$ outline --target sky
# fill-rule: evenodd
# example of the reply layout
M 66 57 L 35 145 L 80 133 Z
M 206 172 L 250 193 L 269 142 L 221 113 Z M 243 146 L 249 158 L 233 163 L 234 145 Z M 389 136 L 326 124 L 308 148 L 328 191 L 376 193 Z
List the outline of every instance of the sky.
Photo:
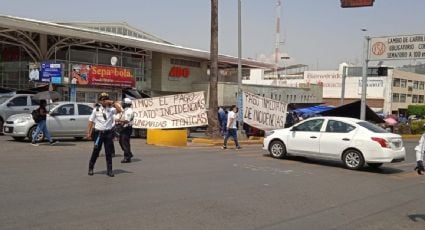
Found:
M 361 64 L 362 59 L 364 36 L 370 36 L 375 37 L 397 35 L 425 34 L 425 20 L 423 13 L 425 6 L 425 0 L 375 0 L 374 7 L 352 8 L 340 8 L 340 0 L 282 0 L 280 48 L 282 56 L 290 56 L 289 60 L 282 61 L 281 65 L 302 64 L 308 65 L 310 70 L 331 70 L 338 69 L 338 65 L 343 62 L 355 64 Z M 125 22 L 144 31 L 158 36 L 173 43 L 187 47 L 200 49 L 208 51 L 210 46 L 210 11 L 211 1 L 207 0 L 74 0 L 12 0 L 0 0 L 1 5 L 0 14 L 50 21 L 107 22 Z M 242 0 L 242 57 L 265 61 L 274 62 L 273 56 L 276 40 L 276 10 L 277 0 Z M 238 57 L 238 21 L 237 0 L 219 0 L 219 53 Z M 404 63 L 383 63 L 389 65 L 400 65 Z

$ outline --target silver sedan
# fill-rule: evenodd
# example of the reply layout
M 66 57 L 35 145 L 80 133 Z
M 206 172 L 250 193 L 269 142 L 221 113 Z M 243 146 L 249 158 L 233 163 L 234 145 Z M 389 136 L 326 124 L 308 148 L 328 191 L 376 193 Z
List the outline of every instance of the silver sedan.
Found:
M 89 116 L 92 112 L 94 104 L 89 103 L 71 102 L 57 102 L 50 105 L 50 111 L 47 117 L 47 127 L 52 137 L 73 137 L 77 139 L 82 139 L 85 137 L 85 133 Z M 33 119 L 31 114 L 25 113 L 10 116 L 6 121 L 4 125 L 4 134 L 12 137 L 16 140 L 23 140 L 27 138 L 31 140 L 37 126 Z M 40 141 L 44 139 L 44 134 L 40 133 L 36 141 Z

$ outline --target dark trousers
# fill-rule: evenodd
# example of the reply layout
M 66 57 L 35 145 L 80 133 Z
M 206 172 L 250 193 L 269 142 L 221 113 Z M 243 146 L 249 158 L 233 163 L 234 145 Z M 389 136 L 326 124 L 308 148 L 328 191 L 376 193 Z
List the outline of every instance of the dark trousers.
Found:
M 99 131 L 95 130 L 93 136 L 94 143 L 94 147 L 92 153 L 89 164 L 89 169 L 93 169 L 95 164 L 103 145 L 105 146 L 105 156 L 107 165 L 107 169 L 108 171 L 112 170 L 112 153 L 114 152 L 113 141 L 114 135 L 113 131 L 109 130 L 105 131 Z
M 229 137 L 232 137 L 237 147 L 239 147 L 239 145 L 237 137 L 237 129 L 233 128 L 229 128 L 231 129 L 228 129 L 226 135 L 225 133 L 224 142 L 224 146 L 227 147 L 227 142 Z
M 130 140 L 132 132 L 132 127 L 130 126 L 126 127 L 125 127 L 120 134 L 119 139 L 119 143 L 124 153 L 124 158 L 127 159 L 131 159 L 133 156 L 131 149 Z

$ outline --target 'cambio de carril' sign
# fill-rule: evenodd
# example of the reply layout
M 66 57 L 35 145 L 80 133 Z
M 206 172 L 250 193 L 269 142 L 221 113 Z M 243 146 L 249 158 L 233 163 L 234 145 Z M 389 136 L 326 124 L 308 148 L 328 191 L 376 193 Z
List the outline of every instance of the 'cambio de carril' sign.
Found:
M 158 129 L 167 128 L 177 128 L 201 126 L 209 125 L 206 110 L 206 105 L 204 96 L 204 92 L 193 92 L 195 93 L 180 94 L 158 97 L 133 100 L 132 105 L 134 113 L 133 127 L 138 128 Z
M 369 60 L 389 60 L 412 59 L 425 59 L 425 35 L 402 35 L 400 36 L 385 37 L 375 38 L 371 38 L 370 42 L 369 53 Z

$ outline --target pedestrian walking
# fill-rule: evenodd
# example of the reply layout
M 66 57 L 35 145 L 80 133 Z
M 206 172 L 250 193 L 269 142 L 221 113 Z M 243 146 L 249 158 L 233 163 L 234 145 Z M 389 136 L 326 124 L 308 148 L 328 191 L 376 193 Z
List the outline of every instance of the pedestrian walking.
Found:
M 48 110 L 46 108 L 47 104 L 46 100 L 40 100 L 40 104 L 38 108 L 34 111 L 32 113 L 33 118 L 36 123 L 37 123 L 37 127 L 35 132 L 32 136 L 32 140 L 31 145 L 35 146 L 39 145 L 35 142 L 37 141 L 37 136 L 41 133 L 39 132 L 43 132 L 44 136 L 49 140 L 49 144 L 51 145 L 55 145 L 58 141 L 53 141 L 48 130 L 46 122 Z
M 116 120 L 116 123 L 117 127 L 122 127 L 119 133 L 119 143 L 124 153 L 124 159 L 120 162 L 123 163 L 130 163 L 133 156 L 131 149 L 130 140 L 132 132 L 132 127 L 134 116 L 133 111 L 131 107 L 132 103 L 131 99 L 127 98 L 125 98 L 123 102 L 123 106 L 124 110 L 122 113 L 121 119 Z
M 418 174 L 422 175 L 423 172 L 425 172 L 425 170 L 423 162 L 425 158 L 425 132 L 421 137 L 419 141 L 419 144 L 415 147 L 416 155 L 416 161 L 417 165 L 415 168 L 415 172 L 416 170 Z
M 222 148 L 225 149 L 227 149 L 227 142 L 229 137 L 232 137 L 235 143 L 236 147 L 237 150 L 241 148 L 238 142 L 237 133 L 237 113 L 238 109 L 234 104 L 233 106 L 232 104 L 231 109 L 228 113 L 227 126 L 227 130 L 226 134 L 224 138 L 224 144 Z
M 220 106 L 217 113 L 219 126 L 220 131 L 220 135 L 224 136 L 224 135 L 226 128 L 225 123 L 226 125 L 227 121 L 225 110 L 221 107 Z
M 89 118 L 87 130 L 86 135 L 89 140 L 93 134 L 94 140 L 94 145 L 91 157 L 89 162 L 89 166 L 88 175 L 92 176 L 94 173 L 94 166 L 101 150 L 103 144 L 105 147 L 105 155 L 107 166 L 107 175 L 114 178 L 114 174 L 112 168 L 112 153 L 114 152 L 113 148 L 114 130 L 113 132 L 114 119 L 114 115 L 120 112 L 122 112 L 122 108 L 119 102 L 109 100 L 109 95 L 106 93 L 101 93 L 98 99 L 100 106 L 93 110 L 92 114 Z

